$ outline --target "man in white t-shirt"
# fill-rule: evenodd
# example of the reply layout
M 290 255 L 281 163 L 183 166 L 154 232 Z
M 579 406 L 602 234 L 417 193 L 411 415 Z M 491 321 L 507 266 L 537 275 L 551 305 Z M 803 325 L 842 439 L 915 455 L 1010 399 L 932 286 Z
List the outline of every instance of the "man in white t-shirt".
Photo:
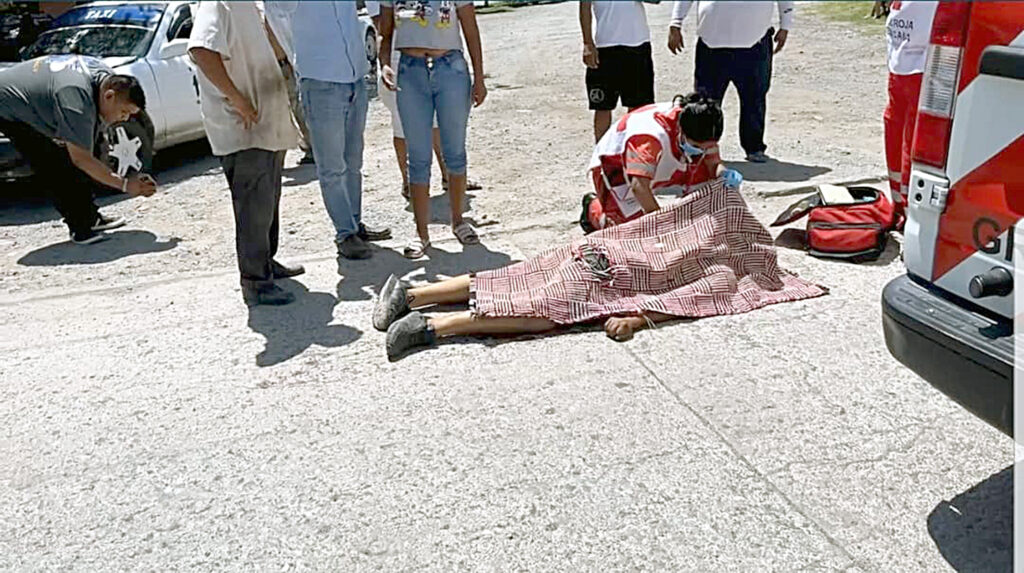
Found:
M 236 227 L 236 248 L 244 301 L 251 307 L 258 304 L 279 305 L 292 303 L 294 296 L 273 283 L 275 279 L 296 276 L 305 271 L 300 267 L 289 268 L 275 260 L 278 243 L 278 209 L 285 152 L 297 144 L 297 132 L 292 122 L 286 87 L 261 15 L 253 1 L 204 1 L 198 5 L 188 50 L 200 72 L 198 76 L 204 125 L 213 153 L 220 158 L 231 191 Z
M 910 176 L 911 159 L 910 155 L 914 134 L 919 96 L 934 14 L 938 3 L 934 1 L 897 0 L 891 3 L 887 24 L 887 44 L 889 73 L 888 90 L 889 100 L 884 116 L 886 158 L 889 172 L 890 194 L 898 214 L 904 215 Z
M 695 66 L 695 90 L 719 101 L 723 99 L 729 84 L 735 85 L 740 101 L 740 140 L 748 161 L 762 163 L 768 161 L 764 139 L 766 116 L 766 100 L 771 81 L 773 56 L 784 48 L 793 19 L 794 3 L 787 0 L 767 1 L 697 0 L 697 40 Z M 691 0 L 677 0 L 674 5 L 669 32 L 668 47 L 674 55 L 683 49 L 682 23 L 693 3 Z M 779 28 L 776 33 L 772 20 L 775 4 L 779 13 Z
M 631 111 L 654 103 L 654 71 L 650 41 L 650 33 L 643 3 L 635 0 L 580 1 L 579 14 L 583 38 L 583 62 L 587 66 L 586 84 L 590 109 L 594 111 L 594 128 L 595 142 L 600 140 L 611 124 L 612 112 L 620 102 Z

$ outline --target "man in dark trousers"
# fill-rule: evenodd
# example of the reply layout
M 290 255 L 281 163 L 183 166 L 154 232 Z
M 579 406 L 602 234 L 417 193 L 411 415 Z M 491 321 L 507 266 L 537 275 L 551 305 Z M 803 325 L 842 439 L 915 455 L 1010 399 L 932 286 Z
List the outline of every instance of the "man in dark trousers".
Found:
M 289 304 L 295 296 L 276 285 L 274 280 L 303 274 L 303 267 L 288 267 L 275 260 L 279 236 L 278 208 L 281 194 L 283 164 L 286 151 L 296 146 L 298 134 L 292 121 L 287 89 L 261 14 L 253 1 L 208 1 L 199 3 L 189 43 L 189 53 L 199 69 L 201 104 L 205 129 L 214 154 L 220 158 L 230 189 L 234 209 L 237 255 L 244 301 L 250 306 Z
M 697 40 L 695 71 L 695 89 L 721 102 L 730 82 L 735 85 L 740 99 L 740 140 L 748 161 L 762 163 L 768 161 L 764 139 L 766 116 L 766 99 L 771 80 L 773 55 L 784 48 L 793 19 L 794 2 L 782 0 L 776 1 L 697 0 Z M 673 54 L 679 53 L 683 49 L 682 23 L 693 2 L 689 0 L 677 0 L 674 5 L 669 32 L 668 47 Z M 771 24 L 774 5 L 778 6 L 780 24 L 777 32 Z
M 156 190 L 156 183 L 148 176 L 122 178 L 92 154 L 101 126 L 125 121 L 146 108 L 145 94 L 136 78 L 115 74 L 99 60 L 81 56 L 49 56 L 27 61 L 0 72 L 0 132 L 7 136 L 32 167 L 37 181 L 51 194 L 55 206 L 69 228 L 72 241 L 79 244 L 91 244 L 104 239 L 103 231 L 123 226 L 124 221 L 108 218 L 99 213 L 93 197 L 93 181 L 135 196 L 151 196 Z

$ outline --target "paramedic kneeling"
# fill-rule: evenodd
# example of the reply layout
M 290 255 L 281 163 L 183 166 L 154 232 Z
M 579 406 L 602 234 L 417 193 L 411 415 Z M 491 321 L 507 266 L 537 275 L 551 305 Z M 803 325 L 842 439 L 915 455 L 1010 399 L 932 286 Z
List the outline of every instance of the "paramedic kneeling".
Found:
M 657 190 L 671 190 L 681 195 L 689 193 L 694 187 L 723 175 L 732 186 L 738 186 L 739 173 L 724 168 L 720 161 L 717 143 L 723 132 L 723 113 L 718 102 L 699 94 L 676 97 L 671 104 L 653 104 L 626 114 L 602 138 L 596 146 L 590 165 L 595 192 L 584 195 L 580 224 L 586 234 L 629 221 L 660 208 L 653 192 Z

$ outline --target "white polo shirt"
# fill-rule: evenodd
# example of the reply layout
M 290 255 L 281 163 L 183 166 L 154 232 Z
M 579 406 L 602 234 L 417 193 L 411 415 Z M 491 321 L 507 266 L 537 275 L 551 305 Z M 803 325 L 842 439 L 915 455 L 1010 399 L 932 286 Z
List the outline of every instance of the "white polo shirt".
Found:
M 890 13 L 887 20 L 887 42 L 888 66 L 891 73 L 898 75 L 909 75 L 923 73 L 933 20 L 938 2 L 931 1 L 898 0 L 890 5 Z
M 634 47 L 650 42 L 650 32 L 643 3 L 635 0 L 598 0 L 591 3 L 596 23 L 594 39 L 596 47 L 601 48 L 615 46 L 629 46 Z
M 198 76 L 204 125 L 214 155 L 223 156 L 250 149 L 273 151 L 287 150 L 297 146 L 298 134 L 292 121 L 289 101 L 284 79 L 264 27 L 262 17 L 253 1 L 200 1 L 196 13 L 188 48 L 204 48 L 220 54 L 229 77 L 240 92 L 248 98 L 258 112 L 257 124 L 246 130 L 240 117 L 221 92 L 200 72 Z
M 697 0 L 697 26 L 698 36 L 709 48 L 749 48 L 761 41 L 767 32 L 773 25 L 773 12 L 776 4 L 779 12 L 779 29 L 790 30 L 793 22 L 794 2 L 782 0 L 775 2 L 763 1 L 711 0 Z M 677 0 L 673 7 L 671 27 L 680 27 L 690 8 L 693 0 Z

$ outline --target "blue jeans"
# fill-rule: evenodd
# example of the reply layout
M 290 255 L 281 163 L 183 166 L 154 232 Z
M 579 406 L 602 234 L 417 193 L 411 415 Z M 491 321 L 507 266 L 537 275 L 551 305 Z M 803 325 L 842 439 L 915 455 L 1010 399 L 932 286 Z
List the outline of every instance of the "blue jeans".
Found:
M 302 78 L 300 82 L 301 100 L 309 132 L 322 194 L 325 206 L 336 230 L 336 241 L 340 242 L 357 233 L 361 222 L 362 175 L 364 136 L 368 104 L 365 82 L 361 80 L 354 83 L 338 83 Z
M 471 83 L 469 69 L 461 51 L 453 50 L 441 57 L 430 59 L 413 57 L 403 54 L 400 59 L 397 80 L 399 88 L 396 99 L 407 146 L 409 179 L 411 184 L 422 185 L 429 184 L 432 158 L 432 131 L 435 112 L 440 133 L 442 152 L 449 174 L 463 176 L 466 172 L 466 132 L 471 103 Z

